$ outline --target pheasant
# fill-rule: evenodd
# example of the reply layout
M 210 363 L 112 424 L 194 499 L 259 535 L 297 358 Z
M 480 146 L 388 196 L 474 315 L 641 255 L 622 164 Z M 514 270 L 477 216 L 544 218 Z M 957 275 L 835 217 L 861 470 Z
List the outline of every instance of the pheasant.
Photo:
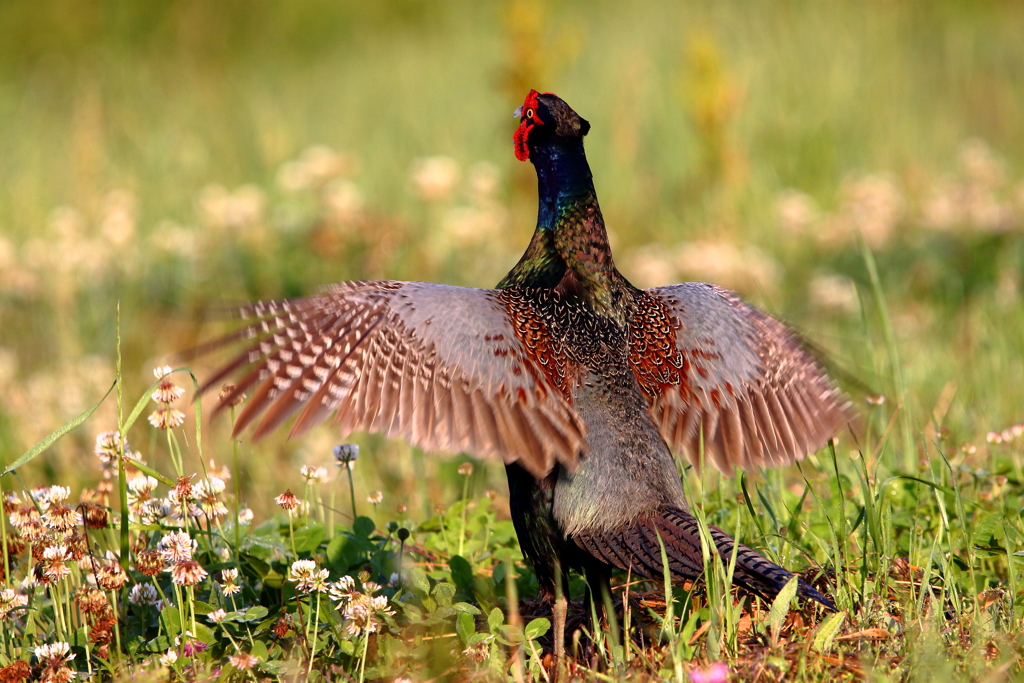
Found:
M 674 581 L 692 581 L 702 574 L 701 531 L 686 501 L 672 450 L 696 465 L 708 461 L 725 472 L 786 464 L 822 447 L 846 422 L 849 403 L 788 327 L 714 284 L 690 283 L 640 290 L 616 269 L 583 144 L 591 125 L 554 94 L 531 91 L 521 108 L 513 146 L 518 160 L 531 160 L 538 176 L 539 208 L 536 230 L 522 258 L 494 290 L 415 282 L 344 282 L 304 299 L 255 303 L 244 310 L 253 322 L 225 340 L 249 339 L 250 347 L 208 380 L 206 387 L 240 374 L 233 391 L 222 397 L 221 408 L 252 392 L 234 427 L 236 435 L 255 422 L 254 438 L 262 437 L 297 413 L 290 435 L 296 436 L 332 414 L 344 433 L 362 430 L 403 438 L 424 449 L 500 457 L 506 465 L 512 518 L 522 549 L 536 570 L 541 598 L 552 605 L 556 657 L 563 656 L 567 602 L 564 579 L 569 569 L 584 571 L 593 596 L 601 597 L 613 567 L 656 580 L 663 579 L 662 547 Z M 709 538 L 727 563 L 736 552 L 735 583 L 770 600 L 794 575 L 712 526 Z M 831 600 L 800 579 L 797 593 L 834 610 Z

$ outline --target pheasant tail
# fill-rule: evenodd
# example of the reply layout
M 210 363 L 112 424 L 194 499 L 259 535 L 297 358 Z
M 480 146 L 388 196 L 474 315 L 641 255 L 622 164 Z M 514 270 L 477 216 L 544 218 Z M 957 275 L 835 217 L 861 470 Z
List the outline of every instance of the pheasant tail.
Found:
M 676 582 L 697 580 L 704 570 L 698 521 L 690 513 L 668 507 L 657 514 L 616 530 L 585 532 L 574 537 L 576 544 L 594 556 L 622 569 L 656 580 L 662 579 L 664 574 L 661 549 L 663 544 L 672 578 Z M 775 598 L 794 575 L 741 543 L 736 551 L 736 565 L 733 579 L 735 583 L 769 601 Z M 724 562 L 730 562 L 736 542 L 720 528 L 708 526 L 711 538 Z M 814 600 L 834 612 L 835 606 L 831 600 L 799 578 L 798 595 Z

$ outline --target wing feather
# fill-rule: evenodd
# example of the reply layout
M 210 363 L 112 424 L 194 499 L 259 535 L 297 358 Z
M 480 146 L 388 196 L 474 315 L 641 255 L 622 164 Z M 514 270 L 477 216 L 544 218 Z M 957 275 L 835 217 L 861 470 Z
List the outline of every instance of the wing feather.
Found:
M 502 291 L 473 289 L 423 283 L 382 281 L 339 283 L 318 296 L 298 300 L 257 303 L 243 310 L 247 326 L 207 348 L 249 339 L 244 351 L 215 373 L 203 389 L 237 375 L 236 388 L 224 397 L 218 411 L 245 392 L 252 395 L 236 420 L 236 434 L 255 422 L 254 438 L 263 437 L 298 412 L 291 434 L 299 434 L 332 414 L 344 433 L 360 430 L 398 436 L 428 450 L 461 451 L 518 462 L 539 477 L 547 474 L 557 461 L 573 467 L 584 443 L 584 426 L 563 390 L 553 385 L 541 366 L 519 339 Z
M 737 466 L 746 469 L 789 463 L 821 447 L 853 417 L 850 404 L 811 355 L 803 347 L 797 335 L 784 324 L 744 302 L 729 291 L 704 283 L 690 283 L 642 291 L 631 331 L 630 363 L 650 406 L 650 414 L 671 447 L 699 465 L 702 432 L 705 459 L 727 473 Z

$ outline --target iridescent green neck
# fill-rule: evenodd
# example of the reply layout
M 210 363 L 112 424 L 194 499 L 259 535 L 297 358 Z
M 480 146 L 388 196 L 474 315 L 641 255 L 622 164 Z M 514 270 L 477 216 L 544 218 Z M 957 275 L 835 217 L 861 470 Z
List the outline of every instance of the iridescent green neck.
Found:
M 581 140 L 555 142 L 531 149 L 531 157 L 538 175 L 538 220 L 533 239 L 520 261 L 498 286 L 505 287 L 516 285 L 551 288 L 558 287 L 584 298 L 596 313 L 624 321 L 627 313 L 622 303 L 632 298 L 622 296 L 633 288 L 615 268 L 604 223 Z

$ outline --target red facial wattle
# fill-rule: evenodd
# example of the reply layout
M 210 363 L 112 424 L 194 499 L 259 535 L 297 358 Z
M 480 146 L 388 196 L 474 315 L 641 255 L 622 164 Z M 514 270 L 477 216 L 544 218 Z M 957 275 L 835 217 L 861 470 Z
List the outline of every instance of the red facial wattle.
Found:
M 520 110 L 521 122 L 513 135 L 515 153 L 518 160 L 523 161 L 529 159 L 528 138 L 531 130 L 538 125 L 544 125 L 538 114 L 538 97 L 540 93 L 535 90 L 531 90 Z

